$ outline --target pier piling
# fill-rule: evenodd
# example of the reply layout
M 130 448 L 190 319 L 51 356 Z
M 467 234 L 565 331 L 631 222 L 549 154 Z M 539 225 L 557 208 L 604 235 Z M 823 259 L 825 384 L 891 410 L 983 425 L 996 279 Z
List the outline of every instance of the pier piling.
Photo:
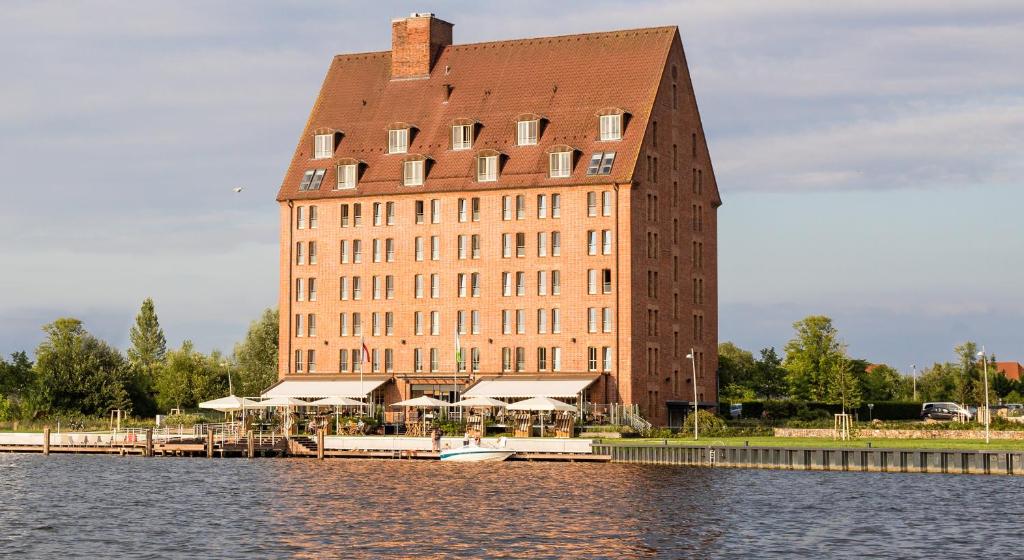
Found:
M 209 428 L 207 431 L 207 437 L 206 446 L 207 458 L 214 458 L 214 438 L 213 429 Z
M 144 451 L 144 456 L 149 457 L 153 457 L 153 428 L 148 428 L 145 435 L 146 439 Z
M 49 426 L 45 426 L 43 433 L 43 455 L 50 455 L 50 430 Z
M 247 457 L 251 459 L 254 458 L 255 453 L 254 444 L 254 435 L 252 430 L 247 431 Z

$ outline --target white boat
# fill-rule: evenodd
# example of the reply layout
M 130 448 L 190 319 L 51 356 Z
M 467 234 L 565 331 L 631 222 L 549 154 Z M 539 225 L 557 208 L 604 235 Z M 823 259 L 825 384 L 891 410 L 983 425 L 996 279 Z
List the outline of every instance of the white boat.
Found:
M 461 447 L 447 450 L 441 452 L 440 457 L 440 461 L 467 462 L 488 462 L 503 461 L 515 454 L 515 451 L 504 448 L 506 443 L 505 438 L 501 438 L 497 447 L 491 447 L 479 446 L 472 442 Z

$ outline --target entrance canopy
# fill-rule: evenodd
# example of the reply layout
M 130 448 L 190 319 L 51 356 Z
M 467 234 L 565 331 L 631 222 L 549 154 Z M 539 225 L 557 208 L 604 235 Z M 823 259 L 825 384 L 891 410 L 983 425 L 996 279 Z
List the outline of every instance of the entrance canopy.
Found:
M 553 378 L 545 376 L 517 377 L 505 376 L 483 379 L 464 393 L 463 397 L 518 398 L 549 397 L 554 398 L 575 398 L 586 388 L 596 381 L 598 377 Z
M 285 380 L 267 390 L 262 396 L 267 397 L 321 398 L 334 397 L 363 398 L 386 382 L 388 378 L 376 377 L 366 377 L 362 381 L 358 379 L 334 380 Z

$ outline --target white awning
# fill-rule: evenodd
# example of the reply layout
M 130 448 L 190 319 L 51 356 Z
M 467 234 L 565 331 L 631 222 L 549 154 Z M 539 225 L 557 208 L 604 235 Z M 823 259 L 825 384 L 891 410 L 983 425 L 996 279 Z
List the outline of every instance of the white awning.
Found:
M 371 392 L 387 381 L 388 378 L 375 377 L 371 378 L 348 380 L 286 380 L 272 387 L 263 393 L 263 397 L 325 398 L 332 397 L 364 398 Z
M 547 378 L 539 377 L 500 377 L 483 379 L 464 393 L 463 397 L 520 398 L 544 397 L 559 398 L 575 398 L 587 387 L 596 381 L 597 376 L 582 378 Z

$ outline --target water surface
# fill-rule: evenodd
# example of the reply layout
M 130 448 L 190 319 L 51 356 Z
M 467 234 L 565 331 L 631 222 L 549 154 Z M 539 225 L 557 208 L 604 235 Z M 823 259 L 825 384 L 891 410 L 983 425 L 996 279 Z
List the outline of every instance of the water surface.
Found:
M 801 472 L 597 464 L 521 463 L 474 465 L 419 461 L 275 459 L 213 459 L 0 454 L 0 554 L 24 557 L 252 558 L 261 557 L 408 557 L 611 558 L 634 557 L 683 558 L 790 558 L 1021 557 L 1024 553 L 1019 527 L 1024 479 L 966 475 Z

